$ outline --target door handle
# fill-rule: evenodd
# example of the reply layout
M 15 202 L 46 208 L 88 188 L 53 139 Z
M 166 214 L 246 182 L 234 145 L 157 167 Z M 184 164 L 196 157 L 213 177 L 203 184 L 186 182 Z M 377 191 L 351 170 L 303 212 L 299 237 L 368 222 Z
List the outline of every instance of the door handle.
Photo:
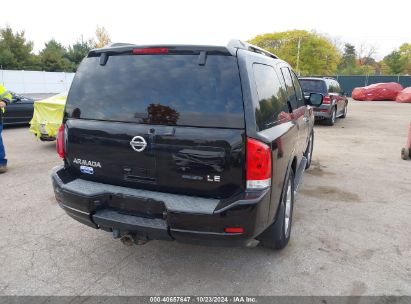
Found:
M 148 133 L 150 137 L 157 135 L 164 136 L 174 136 L 176 131 L 175 127 L 166 127 L 163 129 L 155 129 L 153 128 L 149 129 Z

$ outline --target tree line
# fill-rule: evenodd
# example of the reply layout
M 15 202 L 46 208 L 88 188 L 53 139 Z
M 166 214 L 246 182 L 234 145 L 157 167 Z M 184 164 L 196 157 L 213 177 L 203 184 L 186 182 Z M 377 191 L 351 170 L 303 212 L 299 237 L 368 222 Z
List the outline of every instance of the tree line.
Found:
M 258 35 L 248 41 L 252 43 L 274 53 L 291 64 L 300 75 L 390 75 L 411 74 L 411 42 L 403 44 L 379 61 L 375 60 L 376 50 L 374 46 L 364 43 L 356 47 L 349 43 L 342 43 L 328 36 L 312 31 L 295 30 L 291 31 L 279 32 Z M 111 42 L 108 32 L 102 27 L 97 27 L 94 38 L 85 40 L 82 38 L 70 45 L 65 46 L 54 39 L 46 42 L 42 50 L 37 55 L 33 51 L 33 42 L 26 39 L 24 31 L 13 31 L 10 27 L 0 28 L 0 69 L 55 71 L 75 72 L 81 61 L 91 49 L 101 47 Z
M 270 33 L 257 36 L 249 40 L 249 42 L 273 52 L 281 58 L 290 63 L 297 72 L 302 75 L 390 75 L 411 74 L 411 44 L 406 42 L 379 61 L 374 58 L 377 50 L 375 46 L 364 43 L 356 47 L 349 43 L 342 43 L 328 36 L 320 34 L 314 31 L 294 30 L 284 32 Z
M 82 59 L 86 56 L 91 49 L 95 48 L 102 47 L 110 42 L 110 38 L 104 27 L 97 27 L 95 34 L 95 38 L 85 40 L 82 38 L 67 47 L 63 45 L 54 39 L 47 41 L 42 49 L 37 55 L 33 51 L 33 42 L 27 40 L 24 31 L 14 32 L 10 27 L 0 28 L 0 69 L 19 70 L 46 71 L 55 72 L 75 72 Z

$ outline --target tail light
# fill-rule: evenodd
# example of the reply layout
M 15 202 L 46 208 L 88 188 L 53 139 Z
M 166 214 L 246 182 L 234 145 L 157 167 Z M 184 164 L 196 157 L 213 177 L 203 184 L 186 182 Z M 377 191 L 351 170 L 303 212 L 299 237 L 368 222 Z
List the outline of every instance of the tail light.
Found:
M 272 169 L 271 150 L 269 146 L 257 140 L 251 138 L 247 138 L 247 142 L 246 161 L 246 173 L 247 189 L 263 189 L 269 187 L 271 183 Z
M 331 100 L 330 96 L 326 95 L 328 96 L 324 96 L 323 99 L 323 104 L 330 104 Z
M 58 155 L 62 158 L 66 157 L 65 156 L 65 149 L 64 145 L 65 139 L 65 128 L 63 123 L 59 128 L 58 131 L 56 142 L 56 148 Z
M 150 55 L 163 54 L 167 54 L 169 53 L 169 49 L 167 48 L 135 48 L 137 49 L 133 49 L 133 54 L 136 55 Z

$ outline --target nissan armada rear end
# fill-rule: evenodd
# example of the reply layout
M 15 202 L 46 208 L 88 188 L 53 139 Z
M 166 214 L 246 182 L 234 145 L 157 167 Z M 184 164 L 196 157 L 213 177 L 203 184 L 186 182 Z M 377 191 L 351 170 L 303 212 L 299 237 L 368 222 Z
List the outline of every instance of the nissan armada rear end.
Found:
M 289 241 L 291 228 L 294 195 L 305 168 L 310 165 L 314 138 L 312 109 L 307 104 L 321 103 L 322 97 L 312 94 L 310 101 L 304 99 L 298 80 L 289 65 L 272 54 L 256 47 L 239 41 L 231 41 L 227 47 L 178 45 L 142 46 L 127 44 L 116 44 L 91 51 L 81 64 L 70 89 L 65 110 L 63 123 L 59 130 L 57 141 L 57 149 L 65 164 L 54 169 L 52 178 L 55 196 L 60 206 L 74 219 L 93 228 L 105 230 L 127 243 L 142 244 L 150 240 L 168 240 L 204 244 L 254 246 L 259 243 L 272 248 L 284 248 Z

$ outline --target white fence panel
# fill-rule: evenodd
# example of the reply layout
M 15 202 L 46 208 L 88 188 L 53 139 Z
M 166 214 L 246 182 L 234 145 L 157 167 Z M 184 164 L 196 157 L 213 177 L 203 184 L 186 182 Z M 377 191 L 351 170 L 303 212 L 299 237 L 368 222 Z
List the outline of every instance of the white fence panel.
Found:
M 0 83 L 9 90 L 20 94 L 29 93 L 60 93 L 68 91 L 75 74 L 74 73 L 56 72 L 32 71 L 0 70 Z

